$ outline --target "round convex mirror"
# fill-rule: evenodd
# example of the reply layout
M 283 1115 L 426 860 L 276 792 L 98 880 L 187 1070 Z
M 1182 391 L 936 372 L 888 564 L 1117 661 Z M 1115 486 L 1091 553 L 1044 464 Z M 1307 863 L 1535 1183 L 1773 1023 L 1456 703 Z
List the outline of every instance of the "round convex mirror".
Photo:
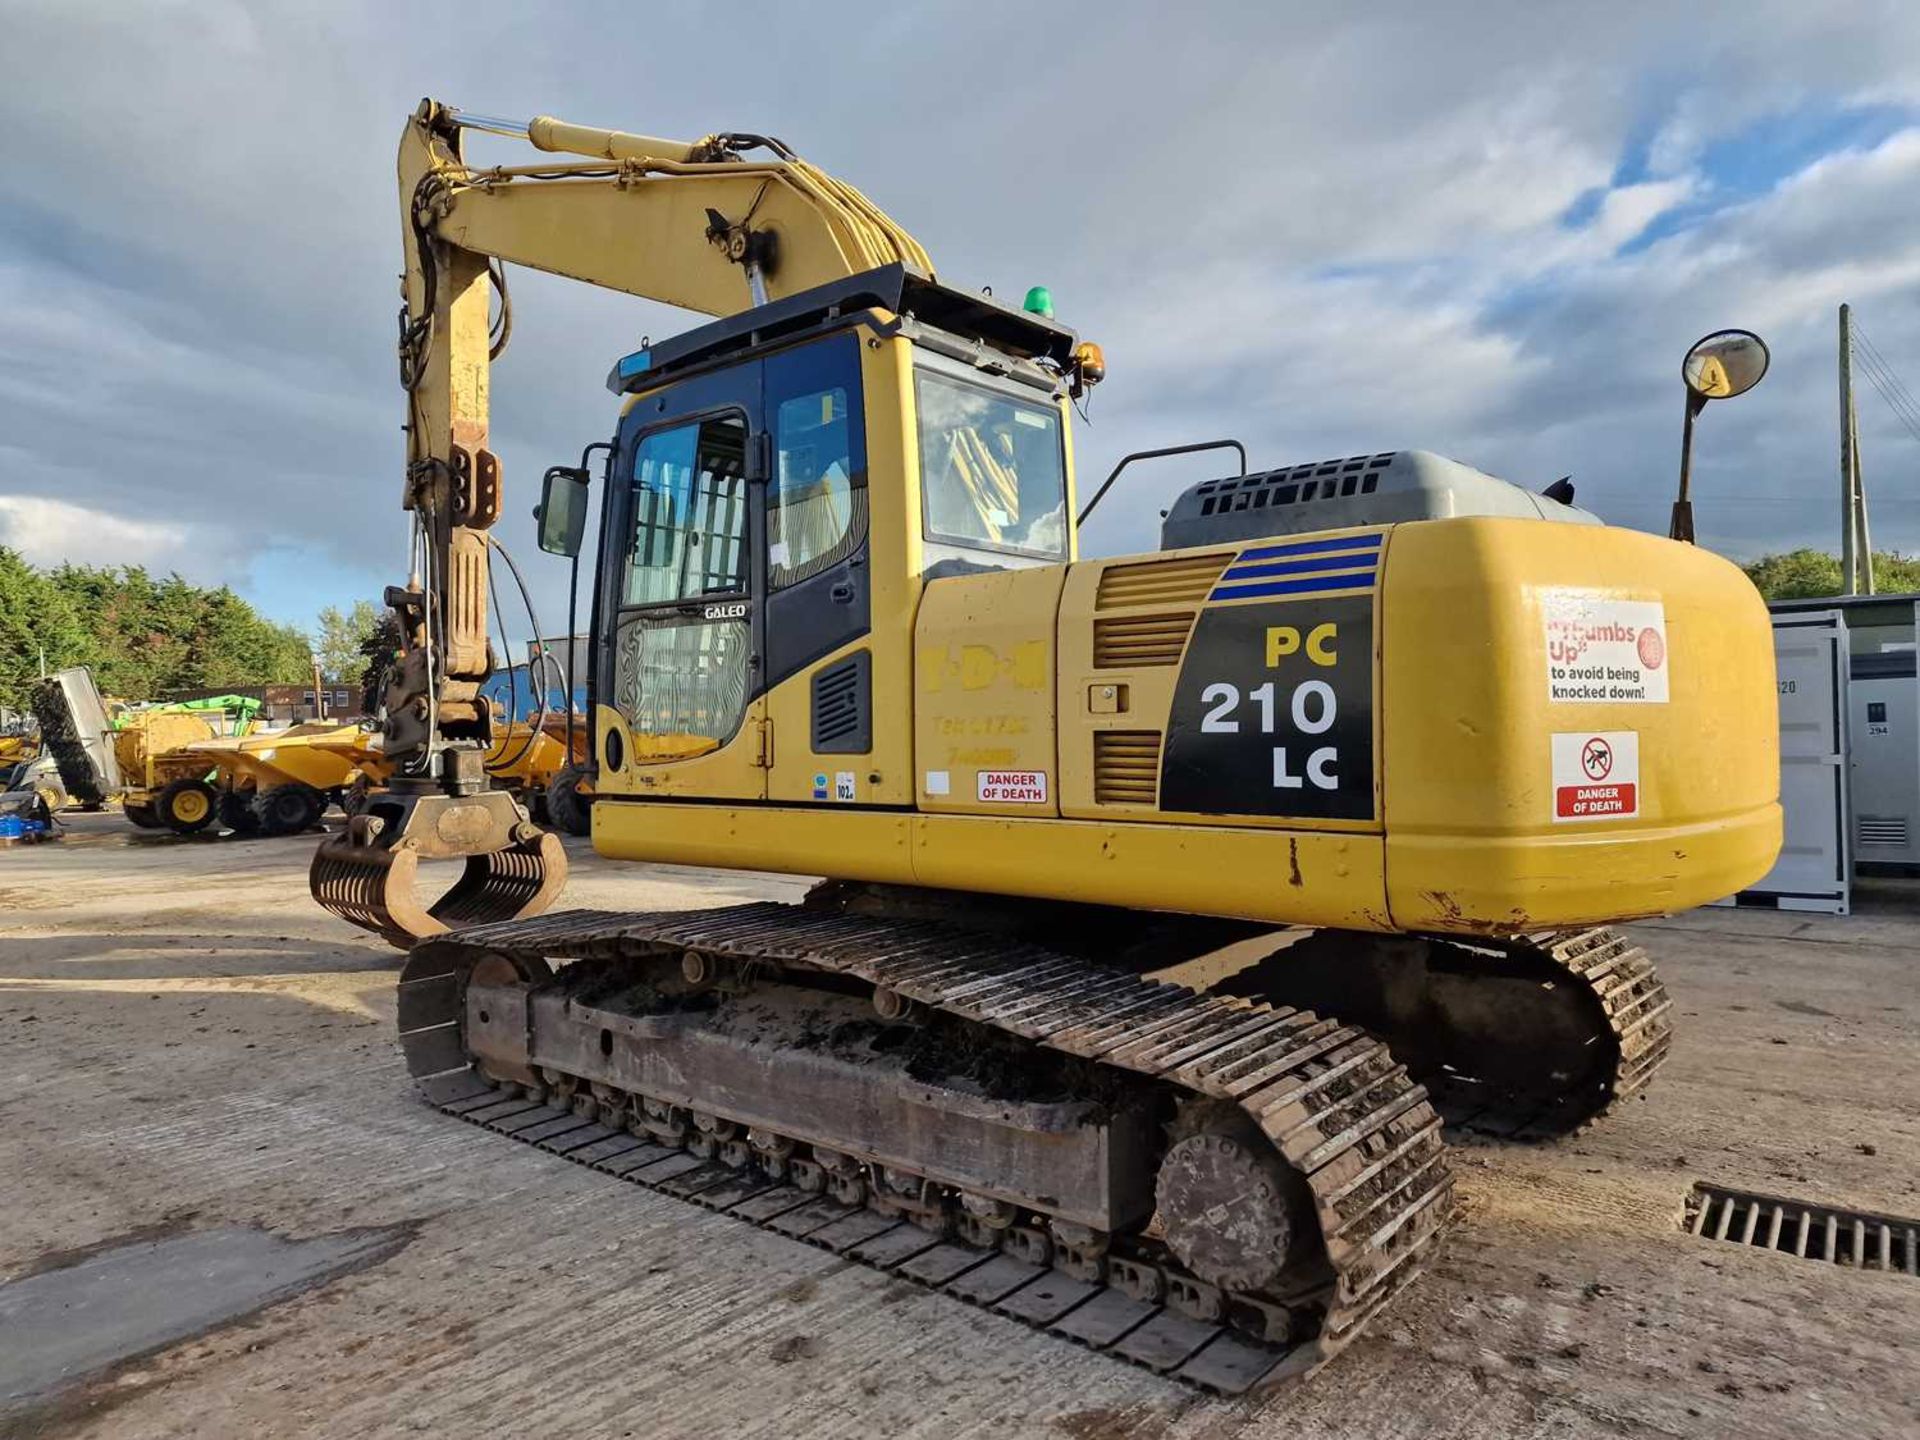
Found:
M 1751 331 L 1731 329 L 1713 333 L 1698 341 L 1688 352 L 1683 363 L 1683 378 L 1688 389 L 1702 399 L 1715 400 L 1737 396 L 1752 388 L 1765 375 L 1770 359 L 1769 350 L 1763 341 Z

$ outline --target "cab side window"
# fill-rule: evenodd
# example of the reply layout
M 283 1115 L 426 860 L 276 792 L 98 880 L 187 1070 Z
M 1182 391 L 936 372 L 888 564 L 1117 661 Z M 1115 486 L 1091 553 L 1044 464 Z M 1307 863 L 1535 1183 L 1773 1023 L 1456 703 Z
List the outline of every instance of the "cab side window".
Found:
M 743 594 L 748 588 L 747 544 L 746 426 L 739 417 L 725 416 L 658 431 L 645 437 L 636 449 L 633 472 L 633 524 L 622 590 L 626 606 L 653 606 L 718 595 Z
M 842 561 L 863 543 L 867 529 L 867 474 L 857 337 L 840 335 L 770 357 L 766 363 L 766 401 L 773 432 L 773 471 L 768 488 L 768 584 L 776 590 L 801 581 Z

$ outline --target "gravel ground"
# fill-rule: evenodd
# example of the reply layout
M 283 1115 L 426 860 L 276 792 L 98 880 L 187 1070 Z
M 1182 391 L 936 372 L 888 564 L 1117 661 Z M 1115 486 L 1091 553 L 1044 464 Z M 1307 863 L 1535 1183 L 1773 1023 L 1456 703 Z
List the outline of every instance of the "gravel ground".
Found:
M 49 1311 L 50 1277 L 65 1268 L 107 1294 L 112 1275 L 175 1275 L 220 1234 L 271 1233 L 273 1254 L 331 1237 L 351 1256 L 183 1338 L 174 1330 L 113 1364 L 0 1396 L 0 1434 L 98 1436 L 464 1434 L 539 1436 L 1120 1436 L 1905 1436 L 1920 1434 L 1920 1280 L 1848 1270 L 1688 1237 L 1676 1222 L 1694 1180 L 1920 1216 L 1920 906 L 1895 887 L 1850 919 L 1706 909 L 1635 929 L 1659 960 L 1679 1013 L 1675 1054 L 1650 1096 L 1590 1135 L 1554 1148 L 1462 1147 L 1456 1155 L 1464 1213 L 1447 1253 L 1352 1349 L 1309 1383 L 1257 1401 L 1221 1403 L 813 1249 L 615 1181 L 436 1115 L 414 1099 L 391 1035 L 396 955 L 319 912 L 305 892 L 312 838 L 243 842 L 136 835 L 119 816 L 77 816 L 63 843 L 0 852 L 0 1352 L 11 1312 L 57 1327 L 100 1324 L 83 1305 Z M 568 904 L 659 908 L 799 897 L 801 880 L 606 863 L 577 848 Z M 35 1334 L 35 1354 L 98 1354 L 97 1334 Z

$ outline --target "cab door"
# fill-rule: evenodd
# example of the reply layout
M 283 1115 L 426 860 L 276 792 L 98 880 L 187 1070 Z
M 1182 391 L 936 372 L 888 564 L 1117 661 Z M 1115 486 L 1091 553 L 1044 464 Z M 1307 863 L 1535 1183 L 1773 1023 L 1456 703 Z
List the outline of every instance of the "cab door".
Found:
M 762 365 L 757 361 L 686 381 L 639 400 L 623 419 L 602 542 L 595 686 L 599 794 L 757 800 L 766 798 L 767 729 L 764 697 L 765 469 L 761 419 Z
M 875 804 L 876 722 L 873 703 L 874 682 L 867 448 L 859 335 L 842 331 L 771 354 L 763 362 L 763 405 L 768 429 L 770 458 L 765 510 L 767 564 L 765 678 L 773 755 L 769 771 L 769 798 L 782 804 Z

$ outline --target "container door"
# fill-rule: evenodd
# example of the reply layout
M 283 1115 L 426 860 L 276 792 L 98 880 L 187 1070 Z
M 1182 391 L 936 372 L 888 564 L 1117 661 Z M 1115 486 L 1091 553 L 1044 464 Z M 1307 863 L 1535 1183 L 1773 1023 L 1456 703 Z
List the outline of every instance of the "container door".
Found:
M 1850 880 L 1847 748 L 1848 692 L 1848 640 L 1845 619 L 1838 610 L 1781 614 L 1773 618 L 1780 715 L 1781 801 L 1784 813 L 1784 839 L 1778 863 L 1759 883 L 1736 898 L 1737 902 L 1784 909 L 1848 913 Z
M 1858 874 L 1880 869 L 1903 874 L 1920 865 L 1920 673 L 1913 641 L 1883 643 L 1878 651 L 1863 651 L 1852 656 L 1849 742 L 1855 867 Z M 1920 634 L 1920 603 L 1915 603 L 1915 634 Z

